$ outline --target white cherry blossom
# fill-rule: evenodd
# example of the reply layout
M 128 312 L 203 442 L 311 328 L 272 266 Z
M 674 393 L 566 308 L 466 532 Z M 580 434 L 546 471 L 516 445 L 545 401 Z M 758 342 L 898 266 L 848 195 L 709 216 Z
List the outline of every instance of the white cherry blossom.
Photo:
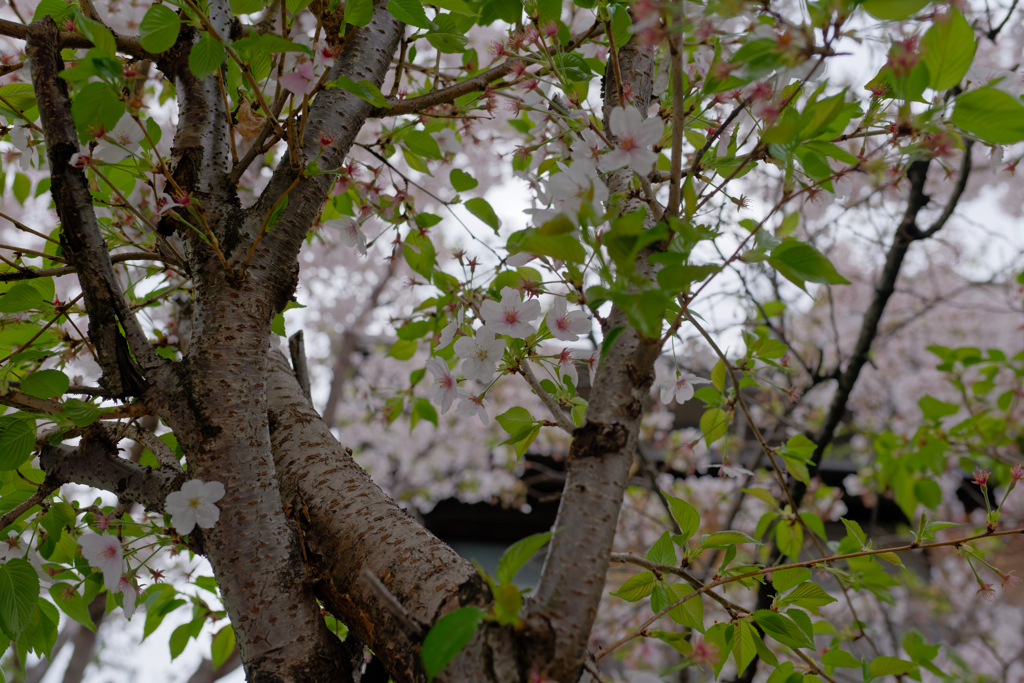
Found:
M 225 496 L 225 487 L 218 481 L 207 482 L 197 479 L 193 479 L 183 484 L 180 490 L 168 494 L 165 501 L 165 511 L 172 516 L 172 525 L 179 534 L 185 535 L 191 532 L 195 526 L 205 529 L 211 529 L 219 519 L 220 512 L 215 503 Z
M 323 223 L 323 227 L 339 230 L 341 240 L 346 246 L 356 248 L 362 256 L 367 254 L 367 242 L 365 234 L 361 231 L 359 222 L 352 218 L 343 216 L 341 218 L 329 220 Z
M 456 341 L 454 348 L 456 354 L 463 359 L 462 369 L 467 379 L 475 379 L 485 384 L 489 383 L 493 377 L 496 370 L 496 363 L 501 360 L 506 344 L 505 340 L 495 337 L 482 331 L 475 338 L 463 337 Z
M 664 129 L 664 123 L 657 117 L 645 119 L 635 106 L 613 108 L 610 118 L 609 126 L 611 133 L 617 137 L 617 147 L 603 156 L 600 168 L 606 172 L 626 166 L 642 176 L 646 176 L 653 168 L 658 155 L 649 148 L 661 139 Z
M 506 335 L 516 338 L 524 339 L 537 331 L 529 322 L 541 316 L 540 303 L 534 299 L 524 302 L 520 294 L 515 290 L 506 286 L 502 291 L 502 298 L 500 302 L 486 301 L 480 306 L 480 311 L 485 323 L 487 330 L 496 335 Z
M 134 578 L 130 578 L 126 573 L 120 577 L 118 584 L 118 590 L 123 596 L 123 610 L 125 618 L 130 620 L 134 614 L 137 604 L 137 599 L 140 594 L 140 590 Z
M 430 387 L 430 397 L 433 402 L 441 406 L 441 414 L 447 413 L 458 394 L 458 389 L 456 381 L 446 363 L 442 359 L 433 358 L 426 360 L 426 368 L 435 378 Z
M 442 330 L 437 348 L 440 349 L 447 347 L 452 341 L 463 322 L 464 314 L 464 309 L 460 308 L 457 314 Z
M 102 572 L 106 589 L 111 592 L 118 592 L 119 581 L 126 568 L 122 545 L 116 536 L 108 534 L 90 534 L 83 535 L 79 539 L 82 555 L 91 566 Z
M 585 313 L 579 310 L 568 312 L 566 300 L 560 297 L 556 297 L 551 311 L 546 318 L 547 327 L 554 337 L 563 341 L 577 341 L 580 335 L 586 335 L 591 329 L 591 325 Z
M 691 374 L 679 372 L 677 369 L 674 374 L 667 374 L 672 371 L 662 370 L 660 366 L 657 371 L 659 375 L 657 383 L 662 403 L 668 405 L 673 399 L 680 405 L 693 397 L 695 391 L 694 386 L 698 384 L 706 384 L 710 381 Z
M 580 139 L 575 140 L 570 147 L 573 160 L 589 162 L 596 167 L 598 164 L 602 153 L 607 147 L 596 133 L 588 128 L 584 130 L 580 133 Z
M 476 396 L 469 395 L 468 392 L 462 392 L 459 403 L 456 407 L 457 414 L 464 417 L 468 417 L 477 416 L 481 421 L 485 427 L 489 425 L 489 418 L 486 411 L 486 407 L 489 403 L 482 395 Z
M 118 163 L 131 155 L 138 148 L 140 143 L 145 137 L 143 130 L 139 125 L 128 113 L 122 115 L 115 127 L 105 135 L 97 145 L 93 153 L 93 158 L 108 163 Z
M 450 128 L 444 128 L 433 135 L 438 145 L 440 150 L 443 155 L 454 154 L 460 152 L 462 148 L 461 144 L 456 137 L 455 131 Z

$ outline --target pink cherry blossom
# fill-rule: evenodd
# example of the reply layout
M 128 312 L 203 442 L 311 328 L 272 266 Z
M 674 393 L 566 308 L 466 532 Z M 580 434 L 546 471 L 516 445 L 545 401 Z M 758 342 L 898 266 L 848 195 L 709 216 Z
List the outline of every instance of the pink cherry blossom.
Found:
M 140 590 L 134 578 L 130 578 L 126 573 L 120 577 L 118 584 L 118 590 L 123 596 L 123 610 L 125 618 L 129 620 L 131 619 L 136 609 L 137 599 L 140 594 Z
M 567 312 L 566 300 L 560 297 L 556 297 L 551 311 L 546 318 L 546 324 L 553 336 L 562 341 L 577 341 L 580 335 L 586 335 L 591 329 L 591 325 L 584 311 L 577 311 Z
M 456 408 L 457 415 L 468 417 L 477 416 L 481 421 L 485 427 L 489 425 L 489 418 L 486 411 L 486 406 L 490 405 L 483 397 L 483 395 L 473 396 L 464 391 L 464 395 L 460 396 L 460 401 Z
M 502 298 L 500 302 L 486 301 L 480 306 L 480 311 L 488 330 L 492 333 L 498 335 L 507 335 L 514 338 L 524 339 L 537 331 L 529 323 L 540 316 L 540 303 L 534 299 L 523 302 L 521 295 L 511 287 L 504 287 L 502 291 Z
M 617 147 L 604 155 L 601 162 L 601 170 L 608 171 L 626 166 L 644 177 L 652 170 L 657 159 L 657 154 L 649 148 L 660 140 L 664 131 L 664 124 L 658 117 L 644 119 L 638 109 L 630 107 L 618 107 L 612 110 L 609 125 L 611 132 L 617 139 Z
M 558 362 L 558 375 L 560 383 L 564 376 L 568 375 L 574 387 L 578 384 L 578 374 L 574 363 L 573 350 L 569 348 L 563 348 L 559 355 Z
M 441 406 L 441 414 L 447 413 L 458 394 L 458 387 L 450 369 L 444 361 L 436 358 L 426 360 L 426 369 L 432 373 L 435 379 L 430 388 L 430 399 Z
M 674 374 L 668 374 L 659 367 L 658 372 L 659 376 L 657 384 L 662 402 L 667 405 L 674 399 L 680 405 L 694 396 L 694 385 L 710 383 L 705 379 L 686 373 L 682 373 L 677 370 Z
M 116 536 L 105 534 L 85 534 L 79 538 L 82 554 L 91 566 L 102 572 L 106 589 L 111 592 L 117 592 L 120 579 L 126 567 L 121 543 Z
M 279 80 L 282 87 L 299 96 L 304 96 L 307 92 L 310 85 L 315 79 L 313 62 L 305 61 L 295 65 L 293 70 L 281 76 Z

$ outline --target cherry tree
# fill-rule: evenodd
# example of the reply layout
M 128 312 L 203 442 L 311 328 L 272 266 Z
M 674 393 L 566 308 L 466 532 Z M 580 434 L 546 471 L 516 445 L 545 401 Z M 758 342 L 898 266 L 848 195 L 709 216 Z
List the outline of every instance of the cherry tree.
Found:
M 837 443 L 909 256 L 949 230 L 979 162 L 1015 169 L 1024 139 L 1020 74 L 999 65 L 1018 5 L 827 0 L 809 3 L 408 0 L 224 0 L 141 3 L 123 16 L 85 1 L 41 0 L 28 16 L 13 2 L 0 31 L 20 53 L 1 66 L 0 103 L 12 197 L 25 206 L 31 192 L 55 212 L 8 216 L 18 243 L 2 246 L 4 407 L 0 428 L 4 553 L 0 573 L 0 626 L 20 658 L 52 652 L 61 616 L 94 625 L 87 606 L 98 595 L 131 619 L 138 605 L 161 617 L 184 603 L 176 586 L 145 580 L 162 555 L 189 551 L 208 559 L 221 609 L 193 600 L 194 621 L 172 638 L 172 651 L 226 615 L 213 644 L 220 661 L 236 646 L 248 680 L 359 680 L 369 650 L 396 681 L 594 680 L 612 653 L 640 639 L 662 641 L 679 655 L 679 667 L 733 668 L 740 679 L 833 681 L 836 668 L 862 672 L 862 680 L 939 671 L 931 644 L 904 637 L 901 651 L 879 649 L 858 613 L 861 597 L 892 598 L 883 562 L 902 567 L 899 553 L 957 548 L 982 597 L 1015 580 L 992 554 L 996 539 L 1019 534 L 1019 399 L 1024 356 L 1018 349 L 931 346 L 947 386 L 900 400 L 921 409 L 913 429 L 880 420 L 873 425 L 872 491 L 891 494 L 914 524 L 905 543 L 879 547 L 846 518 L 841 541 L 827 538 L 823 520 L 838 516 L 816 474 Z M 463 430 L 498 429 L 510 460 L 538 444 L 564 450 L 564 480 L 555 528 L 513 544 L 491 575 L 460 557 L 384 493 L 352 454 L 397 421 L 441 441 Z M 288 359 L 277 344 L 300 282 L 300 263 L 340 289 L 370 284 L 331 352 L 332 379 L 323 416 L 315 409 L 302 339 L 294 336 Z M 684 445 L 717 450 L 735 502 L 721 519 L 644 463 L 651 421 L 695 396 L 703 405 L 698 431 Z M 881 232 L 885 261 L 877 271 L 842 254 L 849 224 L 860 210 L 896 214 Z M 643 469 L 661 527 L 632 552 L 613 552 L 617 532 L 640 507 L 628 486 Z M 933 517 L 956 491 L 949 483 L 971 470 L 985 511 L 966 528 Z M 368 363 L 357 391 L 348 386 L 358 328 L 376 325 L 392 360 Z M 876 71 L 845 88 L 832 66 L 865 42 L 885 47 Z M 720 300 L 736 293 L 752 313 L 735 340 L 707 322 Z M 593 636 L 600 609 L 619 610 L 623 602 L 645 609 L 642 621 Z M 537 590 L 525 594 L 513 581 L 519 569 L 542 548 L 546 557 Z M 840 335 L 836 302 L 858 266 L 868 286 L 851 295 Z M 820 609 L 845 604 L 851 629 L 827 631 Z M 729 448 L 741 423 L 758 449 L 748 463 Z M 79 499 L 74 483 L 116 494 L 116 506 Z M 502 196 L 514 182 L 532 204 L 520 218 Z M 378 429 L 361 430 L 337 420 L 369 410 Z M 611 563 L 642 569 L 610 588 Z M 395 493 L 415 465 L 402 460 L 388 487 Z M 118 455 L 122 439 L 141 445 L 134 459 Z M 799 316 L 808 292 L 828 299 Z M 485 461 L 497 438 L 471 443 Z M 990 284 L 1007 291 L 1012 275 L 998 272 Z M 723 618 L 704 618 L 705 599 Z

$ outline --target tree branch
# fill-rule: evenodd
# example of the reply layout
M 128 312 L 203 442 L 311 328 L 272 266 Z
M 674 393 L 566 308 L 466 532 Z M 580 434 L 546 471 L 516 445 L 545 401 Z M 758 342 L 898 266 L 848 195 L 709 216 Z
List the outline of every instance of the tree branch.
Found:
M 64 66 L 59 50 L 59 33 L 52 19 L 45 17 L 29 26 L 25 52 L 33 62 L 34 84 L 51 172 L 51 191 L 62 226 L 62 245 L 65 256 L 78 273 L 90 319 L 89 331 L 103 375 L 102 385 L 117 396 L 142 394 L 146 387 L 145 372 L 155 370 L 166 362 L 156 354 L 131 310 L 114 273 L 107 247 L 94 212 L 87 178 L 81 170 L 70 165 L 71 158 L 78 150 L 78 136 L 73 119 L 66 83 L 58 74 Z
M 296 156 L 303 161 L 297 170 L 285 161 L 279 164 L 266 188 L 250 213 L 251 219 L 246 222 L 245 247 L 260 239 L 265 217 L 276 203 L 287 194 L 289 203 L 273 230 L 262 241 L 252 263 L 254 268 L 265 267 L 271 271 L 294 266 L 312 220 L 319 212 L 336 176 L 327 172 L 309 176 L 302 175 L 306 164 L 319 153 L 318 166 L 323 171 L 333 171 L 340 167 L 355 138 L 372 109 L 372 105 L 341 88 L 320 90 L 310 105 L 300 149 L 289 151 L 284 158 Z M 405 26 L 396 20 L 381 2 L 375 6 L 373 18 L 366 27 L 352 29 L 346 38 L 341 52 L 325 77 L 325 83 L 344 75 L 369 80 L 379 87 L 383 83 Z M 334 138 L 332 145 L 321 151 L 321 133 Z
M 558 403 L 541 385 L 533 371 L 529 366 L 528 361 L 524 361 L 518 365 L 517 371 L 521 374 L 553 417 L 558 427 L 570 435 L 576 430 L 576 425 L 566 416 L 564 411 Z
M 372 110 L 368 116 L 374 118 L 397 116 L 420 112 L 431 107 L 452 102 L 459 97 L 469 93 L 482 91 L 491 83 L 500 79 L 510 72 L 515 64 L 515 60 L 507 60 L 501 64 L 470 78 L 458 82 L 446 88 L 436 90 L 420 96 L 407 99 L 387 98 L 389 107 L 379 107 Z
M 163 469 L 155 470 L 132 463 L 128 460 L 117 456 L 117 446 L 105 428 L 87 428 L 79 445 L 73 448 L 65 445 L 44 445 L 40 452 L 40 465 L 54 482 L 87 485 L 114 493 L 122 500 L 132 500 L 151 510 L 162 512 L 165 498 L 170 493 L 179 489 L 186 479 L 185 473 Z
M 127 36 L 111 31 L 114 37 L 116 46 L 118 51 L 140 59 L 154 60 L 158 57 L 142 48 L 141 43 L 137 37 Z M 16 22 L 0 19 L 0 34 L 12 38 L 26 40 L 29 35 L 30 26 Z M 59 44 L 61 48 L 84 48 L 93 47 L 93 43 L 82 35 L 78 33 L 69 33 L 60 37 Z

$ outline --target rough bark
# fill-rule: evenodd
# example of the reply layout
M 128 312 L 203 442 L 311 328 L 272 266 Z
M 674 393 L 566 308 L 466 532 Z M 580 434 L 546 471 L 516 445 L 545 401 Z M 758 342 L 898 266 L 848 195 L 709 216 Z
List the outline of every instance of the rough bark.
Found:
M 364 567 L 371 571 L 418 624 L 431 625 L 447 611 L 469 604 L 483 605 L 488 599 L 487 588 L 471 564 L 430 533 L 385 495 L 351 456 L 351 451 L 339 444 L 306 398 L 283 354 L 273 352 L 268 379 L 268 410 L 274 456 L 282 493 L 302 531 L 306 555 L 318 596 L 335 616 L 353 630 L 384 663 L 397 681 L 425 681 L 418 650 L 423 634 L 408 631 L 368 583 L 359 577 Z M 444 680 L 473 680 L 453 677 L 446 671 Z
M 544 675 L 559 681 L 577 680 L 584 663 L 587 643 L 604 589 L 612 544 L 629 470 L 637 444 L 640 418 L 654 378 L 652 369 L 662 347 L 659 341 L 644 338 L 628 325 L 624 313 L 617 307 L 608 315 L 605 332 L 624 326 L 597 373 L 583 425 L 574 434 L 566 467 L 566 480 L 555 525 L 560 531 L 551 540 L 536 596 L 528 608 L 531 619 L 546 623 L 554 640 L 554 653 L 545 653 L 534 664 Z M 654 62 L 651 50 L 631 39 L 619 52 L 620 73 L 636 107 L 645 115 L 651 94 Z M 612 173 L 607 182 L 612 193 L 629 189 L 633 172 L 626 170 Z M 618 100 L 614 73 L 605 76 L 605 120 Z M 621 210 L 627 212 L 641 208 L 642 203 L 634 198 L 623 203 Z M 652 277 L 645 255 L 641 255 L 637 273 Z M 648 226 L 653 223 L 648 213 Z
M 57 25 L 48 16 L 29 25 L 25 51 L 34 65 L 34 87 L 51 173 L 51 191 L 62 226 L 61 239 L 64 256 L 77 271 L 83 291 L 85 304 L 90 313 L 89 333 L 103 374 L 101 382 L 114 396 L 139 395 L 146 387 L 145 372 L 160 366 L 162 362 L 149 345 L 145 335 L 130 309 L 114 274 L 106 244 L 94 211 L 87 178 L 81 169 L 70 165 L 70 160 L 79 150 L 78 139 L 66 83 L 58 74 L 64 68 Z

